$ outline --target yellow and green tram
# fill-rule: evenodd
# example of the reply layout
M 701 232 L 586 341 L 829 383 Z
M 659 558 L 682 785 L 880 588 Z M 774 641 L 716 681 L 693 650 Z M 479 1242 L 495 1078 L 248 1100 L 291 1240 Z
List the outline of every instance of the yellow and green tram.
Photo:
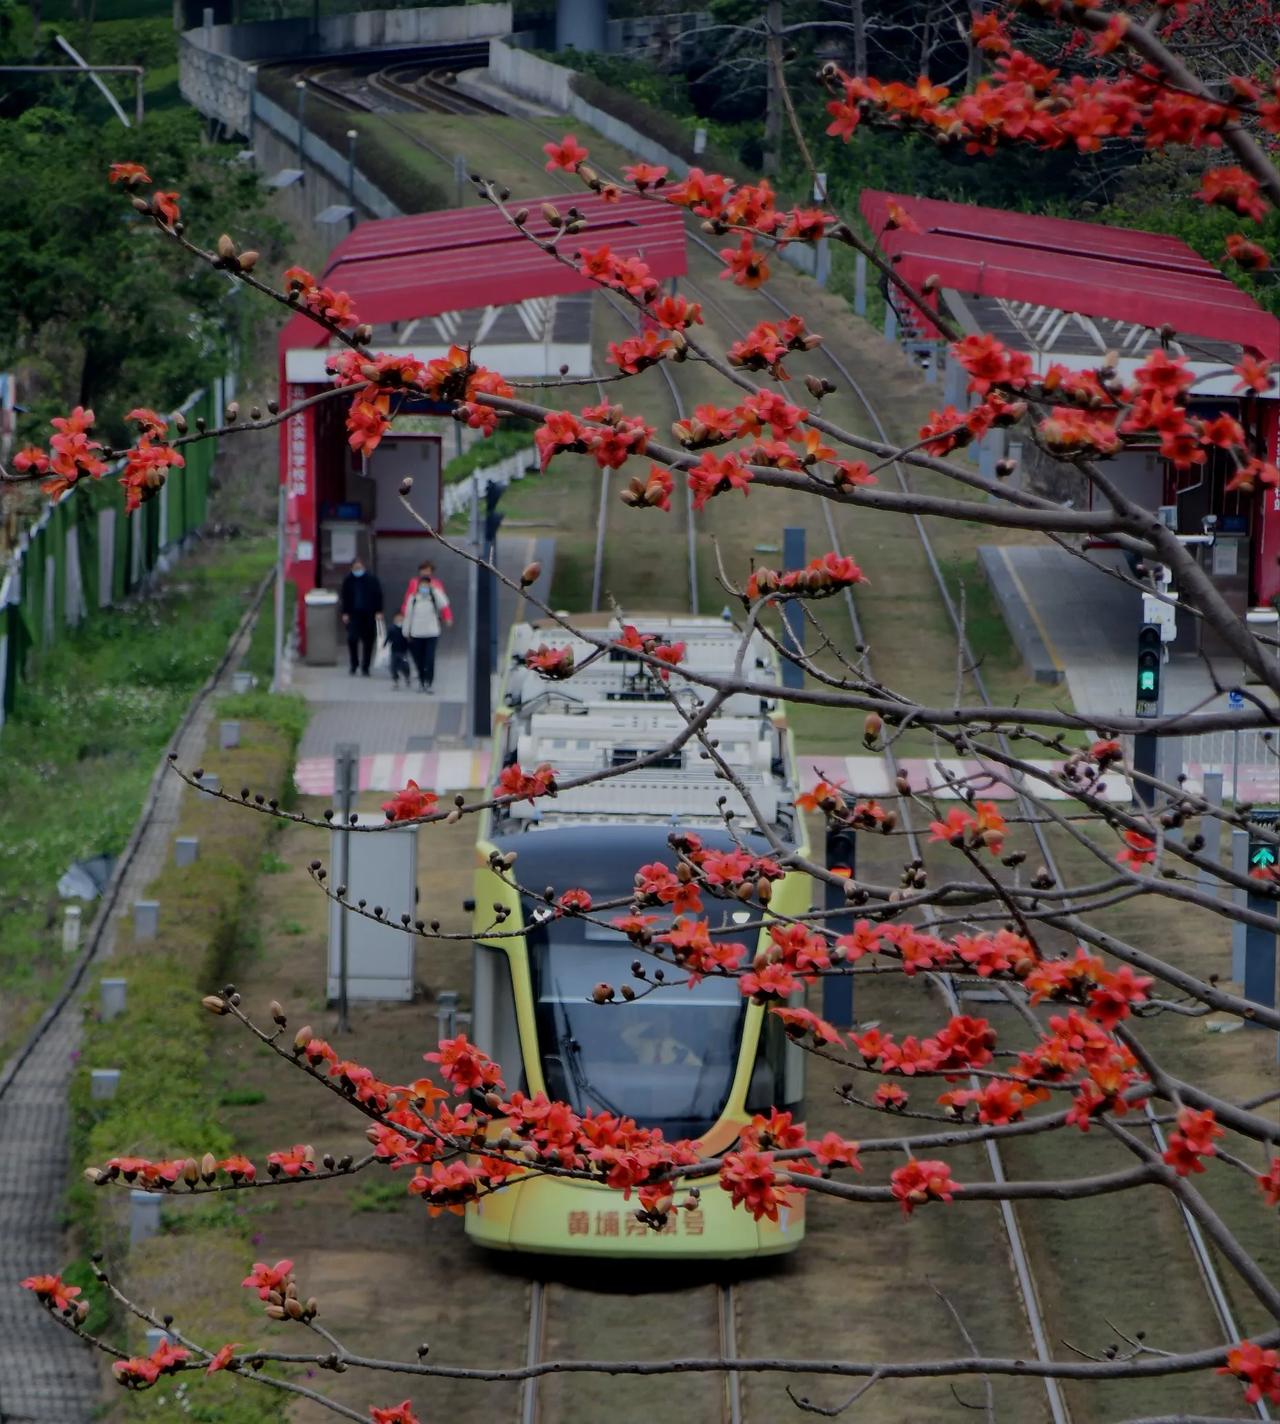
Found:
M 674 826 L 694 831 L 710 849 L 744 848 L 764 856 L 771 848 L 741 799 L 716 778 L 695 744 L 661 766 L 485 818 L 478 843 L 472 1038 L 504 1067 L 508 1091 L 543 1092 L 580 1112 L 609 1110 L 674 1138 L 695 1139 L 708 1157 L 730 1149 L 750 1117 L 777 1107 L 801 1114 L 804 1055 L 788 1039 L 778 1019 L 742 997 L 736 979 L 708 977 L 692 989 L 681 983 L 626 1003 L 596 1004 L 593 985 L 628 983 L 636 949 L 621 933 L 578 917 L 547 914 L 544 889 L 585 888 L 595 904 L 630 896 L 638 867 L 656 861 L 676 865 L 668 838 Z M 803 1197 L 775 1223 L 732 1208 L 713 1178 L 700 1182 L 700 1210 L 674 1212 L 660 1233 L 635 1219 L 637 1202 L 606 1186 L 529 1173 L 467 1208 L 466 1231 L 480 1245 L 507 1251 L 640 1257 L 737 1258 L 792 1251 L 804 1235 Z M 516 672 L 495 728 L 495 777 L 504 760 L 549 761 L 566 778 L 586 766 L 614 764 L 663 745 L 679 724 L 662 691 L 649 700 L 637 695 L 636 669 L 616 666 L 583 701 L 573 683 L 531 685 Z M 794 759 L 790 733 L 774 707 L 757 701 L 753 708 L 740 704 L 710 728 L 767 815 L 774 834 L 803 850 L 803 820 L 795 811 Z M 794 915 L 808 909 L 810 880 L 792 873 L 774 884 L 769 913 Z M 734 924 L 760 917 L 760 908 L 707 898 L 713 932 L 742 939 Z M 513 887 L 489 869 L 492 853 L 516 852 Z M 697 665 L 699 650 L 688 619 L 679 621 L 689 664 Z M 530 629 L 524 624 L 513 633 L 513 657 L 519 669 Z M 496 903 L 508 909 L 502 935 L 486 938 Z M 717 800 L 737 801 L 733 835 L 726 829 Z M 722 641 L 724 624 L 706 621 Z

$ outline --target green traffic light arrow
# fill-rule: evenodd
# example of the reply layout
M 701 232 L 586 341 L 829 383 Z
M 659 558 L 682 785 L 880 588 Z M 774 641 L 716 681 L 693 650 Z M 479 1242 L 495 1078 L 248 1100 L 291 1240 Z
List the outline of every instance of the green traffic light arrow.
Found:
M 1261 866 L 1270 866 L 1276 863 L 1276 854 L 1271 848 L 1263 846 L 1253 852 L 1251 858 L 1251 864 Z

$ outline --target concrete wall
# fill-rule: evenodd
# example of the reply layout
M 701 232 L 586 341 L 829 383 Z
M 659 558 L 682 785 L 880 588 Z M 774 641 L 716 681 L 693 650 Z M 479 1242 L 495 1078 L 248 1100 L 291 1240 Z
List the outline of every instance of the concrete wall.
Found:
M 317 214 L 332 205 L 349 205 L 346 156 L 308 131 L 305 137 L 305 179 L 279 192 L 284 219 L 296 229 L 310 230 Z M 297 121 L 259 93 L 255 96 L 254 165 L 265 178 L 285 169 L 298 168 Z M 398 209 L 388 196 L 370 182 L 357 166 L 355 177 L 355 202 L 357 221 L 398 215 Z M 315 237 L 325 253 L 350 230 L 347 223 L 314 228 Z
M 308 16 L 238 25 L 214 25 L 188 31 L 187 36 L 207 50 L 244 60 L 279 59 L 356 50 L 467 42 L 512 32 L 511 6 L 505 2 L 463 5 L 434 9 L 406 9 L 383 11 L 365 11 L 321 17 L 318 35 L 313 36 Z
M 181 95 L 199 112 L 224 124 L 229 131 L 246 136 L 252 131 L 251 110 L 254 82 L 253 67 L 237 59 L 211 50 L 201 42 L 210 31 L 195 30 L 179 36 L 179 84 Z
M 606 43 L 606 0 L 558 0 L 556 11 L 556 50 L 563 50 L 571 47 L 581 51 L 599 52 L 604 50 Z
M 327 205 L 348 203 L 347 189 L 348 167 L 347 155 L 338 151 L 311 132 L 306 131 L 303 146 L 305 181 L 283 192 L 299 210 L 289 216 L 303 216 L 310 220 Z M 255 164 L 268 177 L 282 169 L 298 167 L 298 120 L 260 92 L 253 95 Z M 399 216 L 396 204 L 359 171 L 359 150 L 355 175 L 355 204 L 361 216 L 380 218 Z M 343 227 L 334 232 L 335 241 L 346 233 Z M 306 196 L 300 201 L 293 196 L 300 193 Z

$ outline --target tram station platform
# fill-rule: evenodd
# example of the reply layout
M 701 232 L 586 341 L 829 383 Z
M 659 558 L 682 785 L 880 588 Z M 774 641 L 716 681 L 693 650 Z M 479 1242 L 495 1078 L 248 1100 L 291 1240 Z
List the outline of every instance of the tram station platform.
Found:
M 412 541 L 394 558 L 380 552 L 378 575 L 382 582 L 387 617 L 397 611 L 420 558 L 431 557 L 448 594 L 454 619 L 438 643 L 434 694 L 423 694 L 416 685 L 393 687 L 386 653 L 377 659 L 369 677 L 349 675 L 345 643 L 340 648 L 336 666 L 315 666 L 295 659 L 288 669 L 286 686 L 309 702 L 311 714 L 300 748 L 294 779 L 302 795 L 333 795 L 335 747 L 350 742 L 360 747 L 360 790 L 395 790 L 411 779 L 442 794 L 484 784 L 488 769 L 488 743 L 471 736 L 468 643 L 471 635 L 467 562 L 459 555 L 428 541 Z M 520 534 L 498 539 L 498 565 L 504 574 L 516 579 L 523 568 L 535 560 L 542 564 L 542 575 L 531 591 L 544 599 L 551 586 L 555 549 L 552 537 Z M 498 586 L 498 649 L 500 659 L 513 622 L 527 614 L 514 592 Z

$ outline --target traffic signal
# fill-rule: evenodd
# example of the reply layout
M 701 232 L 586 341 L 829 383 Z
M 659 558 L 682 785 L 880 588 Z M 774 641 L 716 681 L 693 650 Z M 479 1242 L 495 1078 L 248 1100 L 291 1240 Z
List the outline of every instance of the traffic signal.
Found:
M 1144 717 L 1154 717 L 1158 715 L 1162 654 L 1162 637 L 1160 628 L 1153 624 L 1144 624 L 1140 629 L 1138 643 L 1136 697 L 1136 715 Z
M 828 827 L 826 838 L 826 867 L 840 875 L 852 878 L 856 876 L 856 850 L 857 836 L 855 831 L 847 826 Z

